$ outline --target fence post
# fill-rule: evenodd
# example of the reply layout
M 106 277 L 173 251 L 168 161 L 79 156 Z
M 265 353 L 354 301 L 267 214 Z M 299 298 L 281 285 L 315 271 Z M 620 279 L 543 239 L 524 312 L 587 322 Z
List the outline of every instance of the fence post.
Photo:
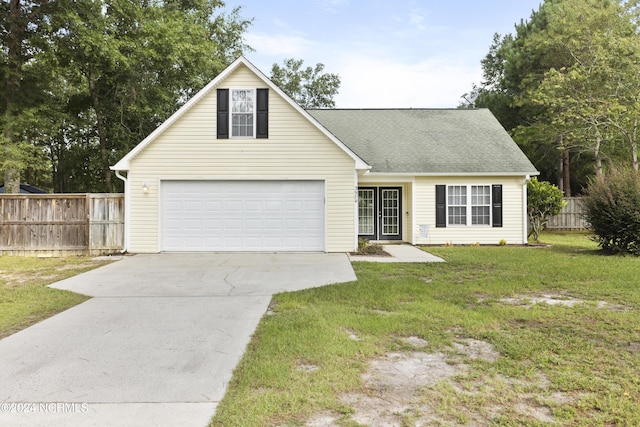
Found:
M 85 199 L 85 209 L 86 223 L 85 230 L 86 254 L 90 256 L 91 226 L 91 205 L 90 194 L 86 192 Z

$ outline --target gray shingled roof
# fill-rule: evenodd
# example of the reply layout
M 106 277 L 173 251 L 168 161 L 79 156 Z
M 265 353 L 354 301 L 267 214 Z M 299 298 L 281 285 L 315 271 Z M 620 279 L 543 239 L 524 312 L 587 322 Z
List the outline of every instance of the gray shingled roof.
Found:
M 488 109 L 369 109 L 332 109 L 328 110 L 307 110 L 315 119 L 372 167 L 372 172 L 389 173 L 414 173 L 418 174 L 465 173 L 493 174 L 506 173 L 535 173 L 536 169 Z

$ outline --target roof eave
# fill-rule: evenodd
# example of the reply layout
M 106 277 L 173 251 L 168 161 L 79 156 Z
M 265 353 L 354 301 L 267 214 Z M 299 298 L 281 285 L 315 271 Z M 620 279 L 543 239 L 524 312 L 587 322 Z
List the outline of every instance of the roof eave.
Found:
M 446 176 L 484 176 L 488 177 L 499 176 L 536 176 L 541 173 L 537 171 L 533 172 L 525 172 L 454 172 L 456 171 L 432 173 L 420 172 L 376 172 L 370 171 L 367 175 L 390 176 L 413 176 L 420 177 L 418 176 L 428 177 L 435 176 L 433 177 Z

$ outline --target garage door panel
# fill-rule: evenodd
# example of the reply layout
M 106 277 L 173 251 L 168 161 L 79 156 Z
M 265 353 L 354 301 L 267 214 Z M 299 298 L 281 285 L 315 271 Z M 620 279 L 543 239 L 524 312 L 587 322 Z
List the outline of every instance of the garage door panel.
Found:
M 206 212 L 221 212 L 223 209 L 223 204 L 221 201 L 217 200 L 206 200 L 204 206 Z
M 265 211 L 268 212 L 282 212 L 282 202 L 278 200 L 268 200 L 266 201 L 265 202 Z
M 220 232 L 222 228 L 223 222 L 221 219 L 206 219 L 204 223 L 205 225 L 205 230 L 207 230 L 215 232 Z
M 199 230 L 203 228 L 203 220 L 199 218 L 195 219 L 189 219 L 185 220 L 185 228 L 189 230 Z
M 207 237 L 204 239 L 204 243 L 205 247 L 220 247 L 223 243 L 223 238 L 221 237 Z
M 164 181 L 162 187 L 162 249 L 168 251 L 324 251 L 324 183 L 320 181 Z
M 252 232 L 260 234 L 263 228 L 263 222 L 261 219 L 257 218 L 255 219 L 246 219 L 244 223 L 245 229 L 250 233 Z
M 304 220 L 304 228 L 310 230 L 314 230 L 319 231 L 323 229 L 324 225 L 321 221 L 317 220 L 308 219 Z
M 227 230 L 235 231 L 236 230 L 242 230 L 242 220 L 240 219 L 227 219 L 225 220 L 224 221 L 224 228 L 220 231 L 224 233 L 226 229 Z
M 233 200 L 232 201 L 228 201 L 224 203 L 224 211 L 228 213 L 238 213 L 242 212 L 242 201 Z
M 244 202 L 244 212 L 262 212 L 264 208 L 263 207 L 263 202 L 261 201 L 248 201 Z

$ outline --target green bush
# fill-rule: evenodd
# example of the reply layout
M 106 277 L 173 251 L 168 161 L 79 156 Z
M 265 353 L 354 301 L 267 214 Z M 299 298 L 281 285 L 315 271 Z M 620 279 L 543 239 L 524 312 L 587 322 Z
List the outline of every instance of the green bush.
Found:
M 529 237 L 533 234 L 536 242 L 539 242 L 539 235 L 551 216 L 558 215 L 566 203 L 563 199 L 563 193 L 554 185 L 545 181 L 538 181 L 535 176 L 527 182 L 527 188 L 528 192 L 527 200 L 529 227 Z
M 381 245 L 372 243 L 369 239 L 364 238 L 360 237 L 358 240 L 358 248 L 357 255 L 377 255 L 384 254 L 384 251 Z
M 593 178 L 589 181 L 585 201 L 585 218 L 591 225 L 591 229 L 595 234 L 594 239 L 603 250 L 612 253 L 629 253 L 640 256 L 640 175 L 631 168 L 612 169 L 605 178 Z

